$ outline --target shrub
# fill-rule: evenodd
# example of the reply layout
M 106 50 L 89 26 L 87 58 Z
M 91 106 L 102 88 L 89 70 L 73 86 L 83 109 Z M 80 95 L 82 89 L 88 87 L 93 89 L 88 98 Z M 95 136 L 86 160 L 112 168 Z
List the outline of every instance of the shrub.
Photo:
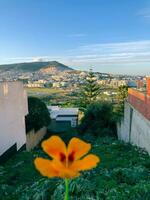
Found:
M 116 123 L 114 117 L 113 108 L 111 104 L 107 103 L 104 102 L 100 103 L 97 102 L 90 105 L 85 112 L 84 116 L 81 121 L 81 123 L 79 126 L 79 131 L 82 133 L 86 132 L 87 133 L 91 133 L 97 136 L 101 136 L 112 135 L 110 136 L 116 135 Z
M 114 105 L 114 108 L 116 119 L 119 123 L 122 118 L 124 114 L 124 103 L 128 96 L 128 86 L 124 85 L 123 86 L 119 86 L 117 92 L 116 99 L 117 97 L 117 101 L 116 103 L 118 104 Z
M 28 103 L 29 113 L 26 117 L 26 132 L 28 132 L 33 129 L 36 131 L 43 127 L 48 125 L 50 122 L 50 115 L 48 110 L 44 102 L 43 103 L 40 99 L 33 97 L 29 97 L 28 99 Z

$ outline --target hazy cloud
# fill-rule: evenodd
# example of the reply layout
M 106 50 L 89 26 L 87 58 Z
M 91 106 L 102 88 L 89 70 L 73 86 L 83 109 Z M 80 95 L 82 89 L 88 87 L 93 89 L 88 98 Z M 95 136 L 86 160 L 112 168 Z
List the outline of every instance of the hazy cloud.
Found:
M 141 66 L 147 66 L 148 72 L 150 71 L 150 40 L 145 40 L 141 41 L 122 42 L 116 43 L 103 43 L 91 44 L 77 47 L 77 48 L 69 50 L 65 52 L 62 52 L 65 54 L 53 56 L 43 56 L 23 57 L 11 58 L 8 60 L 12 60 L 20 62 L 42 61 L 49 61 L 56 60 L 70 66 L 73 66 L 82 67 L 82 69 L 86 69 L 86 67 L 93 66 L 97 69 L 100 67 L 107 67 L 109 68 L 111 66 L 114 72 L 118 70 L 117 66 L 121 68 L 119 68 L 120 71 L 122 66 L 124 69 L 129 71 L 132 67 L 136 68 L 139 67 L 141 71 L 144 68 Z M 107 72 L 107 68 L 106 69 Z
M 101 64 L 108 64 L 106 63 L 113 64 L 133 63 L 137 63 L 141 62 L 145 63 L 150 62 L 150 39 L 146 41 L 124 42 L 118 43 L 95 44 L 92 44 L 78 47 L 77 49 L 73 49 L 68 52 L 71 58 L 72 57 L 73 58 L 72 62 L 76 62 L 78 63 L 82 62 L 94 64 L 95 62 Z
M 33 56 L 29 57 L 16 57 L 8 58 L 7 60 L 11 61 L 12 60 L 20 62 L 40 62 L 44 61 L 55 60 L 59 58 L 57 55 L 57 57 L 47 56 Z

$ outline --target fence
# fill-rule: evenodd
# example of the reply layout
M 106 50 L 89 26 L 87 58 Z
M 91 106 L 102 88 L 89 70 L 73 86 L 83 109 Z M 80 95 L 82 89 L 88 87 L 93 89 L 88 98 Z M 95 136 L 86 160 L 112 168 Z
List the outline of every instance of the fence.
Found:
M 38 145 L 45 135 L 47 131 L 47 129 L 48 128 L 44 127 L 42 128 L 36 132 L 33 130 L 31 130 L 31 131 L 27 133 L 26 138 L 26 150 L 29 151 Z

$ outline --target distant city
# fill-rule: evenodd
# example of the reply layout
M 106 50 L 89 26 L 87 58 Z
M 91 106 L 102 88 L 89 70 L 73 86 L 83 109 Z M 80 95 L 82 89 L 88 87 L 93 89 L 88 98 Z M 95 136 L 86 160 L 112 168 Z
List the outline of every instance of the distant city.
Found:
M 23 63 L 19 64 L 7 65 L 6 66 L 2 65 L 0 67 L 0 81 L 22 81 L 26 87 L 35 87 L 42 88 L 46 87 L 59 88 L 67 88 L 74 89 L 78 87 L 78 85 L 82 84 L 84 81 L 88 73 L 88 71 L 86 71 L 74 70 L 58 62 L 54 61 L 50 62 L 43 62 Z M 113 88 L 117 87 L 121 85 L 127 85 L 130 87 L 138 87 L 140 81 L 144 86 L 146 82 L 144 76 L 119 75 L 111 74 L 106 73 L 94 72 L 96 78 L 99 85 L 103 85 L 113 87 Z M 33 68 L 32 66 L 35 66 L 36 63 L 36 67 Z M 20 69 L 19 67 L 20 64 Z

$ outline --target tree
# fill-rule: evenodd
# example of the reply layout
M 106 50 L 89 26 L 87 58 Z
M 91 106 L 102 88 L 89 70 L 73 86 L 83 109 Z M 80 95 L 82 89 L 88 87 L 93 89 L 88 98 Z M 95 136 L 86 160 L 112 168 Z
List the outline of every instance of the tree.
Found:
M 119 86 L 117 92 L 117 101 L 116 112 L 118 116 L 122 116 L 124 111 L 124 101 L 127 99 L 128 95 L 128 86 L 124 85 L 123 86 Z
M 33 97 L 29 97 L 28 99 L 28 103 L 29 113 L 26 117 L 25 121 L 26 123 L 26 132 L 28 132 L 33 129 L 36 131 L 45 126 L 49 125 L 50 121 L 51 121 L 49 112 L 44 102 L 43 103 L 40 99 Z
M 52 88 L 53 84 L 51 83 L 47 83 L 43 85 L 45 86 L 44 87 L 48 88 Z
M 116 135 L 116 123 L 113 111 L 113 107 L 112 104 L 104 102 L 95 102 L 97 103 L 93 103 L 88 106 L 83 118 L 82 117 L 81 123 L 79 126 L 79 131 L 84 134 L 84 133 L 88 133 L 93 134 L 97 136 L 104 136 L 109 135 L 113 136 Z
M 88 74 L 86 80 L 85 78 L 85 83 L 81 90 L 81 96 L 80 101 L 81 107 L 86 108 L 89 104 L 94 103 L 98 95 L 99 95 L 100 89 L 96 81 L 97 81 L 95 76 L 92 70 L 91 68 Z

